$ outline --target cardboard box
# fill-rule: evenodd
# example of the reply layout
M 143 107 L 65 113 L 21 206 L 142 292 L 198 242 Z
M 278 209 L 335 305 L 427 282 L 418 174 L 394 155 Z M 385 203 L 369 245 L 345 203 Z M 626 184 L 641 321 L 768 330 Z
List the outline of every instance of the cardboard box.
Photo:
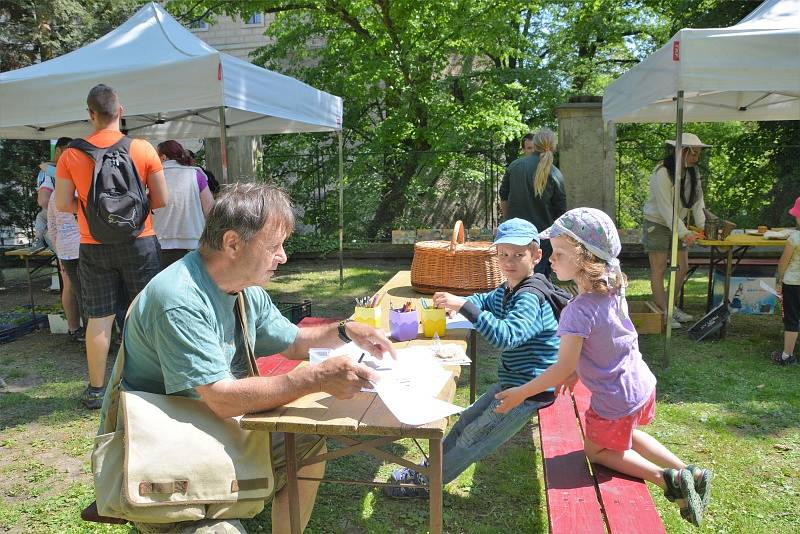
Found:
M 754 266 L 741 266 L 733 270 L 731 278 L 729 293 L 731 313 L 750 314 L 774 314 L 777 302 L 777 297 L 760 287 L 761 280 L 771 288 L 775 289 L 775 266 L 765 265 L 758 265 Z M 724 290 L 725 274 L 723 269 L 715 269 L 713 291 L 713 307 L 718 306 L 722 301 Z
M 659 308 L 651 301 L 629 301 L 628 302 L 629 315 L 636 329 L 638 334 L 662 334 L 664 326 L 663 314 Z

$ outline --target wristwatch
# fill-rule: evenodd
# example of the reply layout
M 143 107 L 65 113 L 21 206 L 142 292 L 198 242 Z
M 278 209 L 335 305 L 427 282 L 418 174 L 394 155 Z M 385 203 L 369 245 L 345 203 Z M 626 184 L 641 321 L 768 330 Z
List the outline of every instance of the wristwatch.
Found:
M 337 329 L 339 338 L 345 343 L 349 343 L 353 340 L 347 335 L 345 327 L 347 321 L 343 320 L 338 323 Z

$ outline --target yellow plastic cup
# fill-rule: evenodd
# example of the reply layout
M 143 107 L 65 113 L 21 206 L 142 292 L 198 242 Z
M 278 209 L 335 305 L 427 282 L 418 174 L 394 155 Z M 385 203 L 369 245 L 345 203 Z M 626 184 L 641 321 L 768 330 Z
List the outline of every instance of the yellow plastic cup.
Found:
M 438 334 L 440 338 L 446 334 L 446 326 L 445 309 L 441 308 L 419 308 L 424 337 L 433 338 L 434 334 Z
M 377 307 L 373 308 L 356 306 L 354 312 L 353 319 L 358 322 L 377 328 L 381 328 L 381 308 Z

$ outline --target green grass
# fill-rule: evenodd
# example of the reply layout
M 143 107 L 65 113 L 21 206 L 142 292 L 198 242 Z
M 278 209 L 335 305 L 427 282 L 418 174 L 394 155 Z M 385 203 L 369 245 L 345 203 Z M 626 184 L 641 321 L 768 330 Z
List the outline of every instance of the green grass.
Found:
M 656 418 L 648 430 L 685 460 L 715 469 L 714 495 L 703 526 L 699 530 L 680 519 L 676 507 L 651 486 L 655 502 L 669 532 L 775 533 L 796 531 L 800 522 L 800 367 L 781 368 L 767 361 L 765 355 L 781 346 L 782 330 L 779 316 L 735 316 L 726 340 L 695 343 L 678 330 L 673 337 L 667 368 L 663 336 L 641 336 L 639 347 L 659 380 Z M 12 386 L 19 381 L 31 382 L 28 390 L 0 395 L 0 532 L 130 532 L 132 528 L 82 523 L 78 512 L 94 499 L 87 462 L 98 417 L 80 408 L 76 398 L 85 384 L 85 365 L 81 351 L 46 333 L 35 333 L 0 347 L 0 373 Z M 444 489 L 444 531 L 476 533 L 548 531 L 540 456 L 534 445 L 538 436 L 535 420 L 499 451 L 471 467 Z M 423 533 L 428 529 L 427 500 L 391 501 L 370 487 L 323 484 L 307 532 Z M 340 290 L 335 262 L 292 262 L 283 269 L 268 289 L 274 300 L 289 303 L 312 297 L 314 315 L 341 317 L 352 312 L 352 297 L 370 294 L 408 264 L 389 262 L 352 265 L 346 270 L 344 290 Z M 326 475 L 336 478 L 385 478 L 395 466 L 382 464 L 365 454 L 330 462 Z M 496 378 L 497 353 L 481 341 L 480 349 L 479 393 Z M 687 285 L 686 310 L 697 315 L 704 310 L 706 280 L 697 276 Z M 648 298 L 649 290 L 645 270 L 631 270 L 630 299 Z M 270 532 L 269 506 L 258 518 L 244 522 L 250 532 Z M 455 401 L 463 406 L 468 403 L 469 371 L 463 373 Z M 421 457 L 415 445 L 407 439 L 395 447 L 415 458 Z

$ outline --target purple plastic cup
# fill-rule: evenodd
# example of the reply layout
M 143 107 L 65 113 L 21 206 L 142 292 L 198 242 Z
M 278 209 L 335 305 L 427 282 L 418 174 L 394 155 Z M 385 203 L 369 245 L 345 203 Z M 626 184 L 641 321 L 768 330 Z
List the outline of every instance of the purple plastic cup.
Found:
M 414 310 L 407 312 L 403 312 L 394 310 L 390 310 L 389 317 L 389 324 L 391 337 L 397 341 L 406 341 L 416 339 L 419 331 L 419 318 L 418 311 Z

